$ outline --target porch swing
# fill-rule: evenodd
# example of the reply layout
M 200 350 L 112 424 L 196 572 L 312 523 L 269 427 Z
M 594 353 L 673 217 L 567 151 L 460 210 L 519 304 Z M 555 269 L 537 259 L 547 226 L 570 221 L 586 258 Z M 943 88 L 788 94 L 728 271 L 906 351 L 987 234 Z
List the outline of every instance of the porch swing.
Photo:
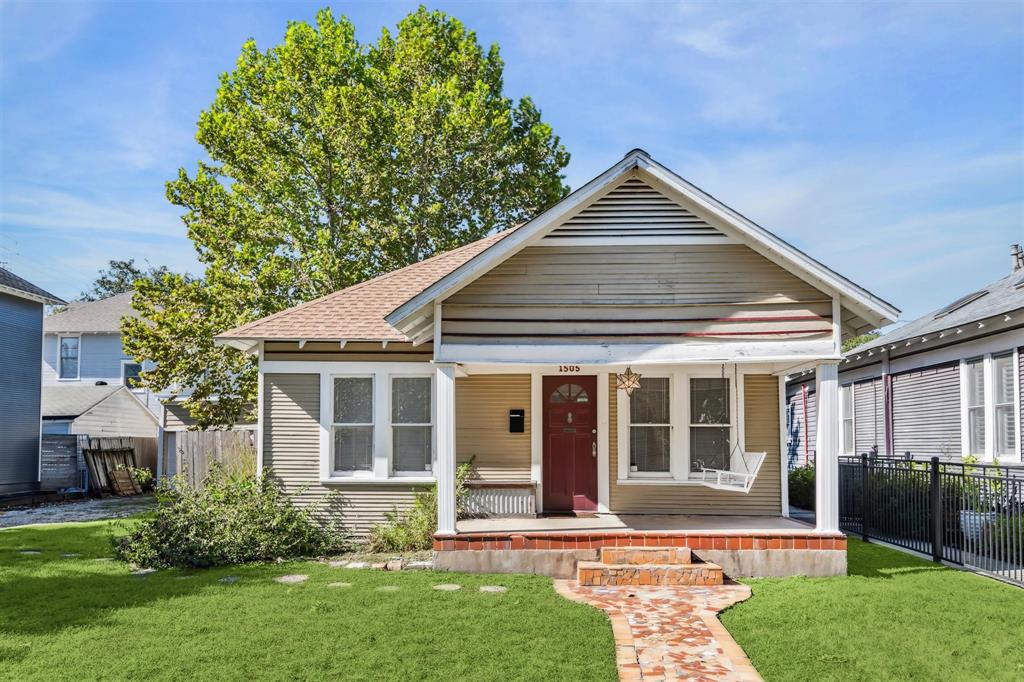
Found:
M 729 469 L 724 469 L 701 467 L 697 480 L 702 485 L 711 489 L 744 493 L 748 494 L 767 456 L 767 452 L 744 452 L 738 440 L 731 445 L 729 460 Z M 733 395 L 739 395 L 735 392 L 737 387 L 736 368 L 734 367 L 732 378 L 732 385 Z M 722 364 L 722 378 L 725 378 L 725 368 Z

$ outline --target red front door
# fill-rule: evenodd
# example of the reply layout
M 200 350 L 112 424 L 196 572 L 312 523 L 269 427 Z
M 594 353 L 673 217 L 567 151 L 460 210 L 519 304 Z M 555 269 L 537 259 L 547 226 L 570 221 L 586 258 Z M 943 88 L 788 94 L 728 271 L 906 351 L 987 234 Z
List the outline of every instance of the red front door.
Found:
M 544 437 L 543 506 L 545 511 L 595 511 L 597 507 L 597 431 L 596 376 L 549 376 L 543 378 L 544 404 Z

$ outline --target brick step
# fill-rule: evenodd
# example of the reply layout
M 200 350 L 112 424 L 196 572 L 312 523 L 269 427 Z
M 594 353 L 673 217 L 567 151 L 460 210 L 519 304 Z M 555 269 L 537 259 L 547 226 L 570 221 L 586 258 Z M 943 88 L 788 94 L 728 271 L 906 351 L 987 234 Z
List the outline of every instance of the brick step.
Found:
M 636 586 L 655 585 L 669 586 L 676 585 L 723 585 L 724 578 L 721 566 L 709 563 L 683 564 L 608 564 L 601 562 L 590 562 L 580 561 L 577 567 L 578 584 L 585 586 L 618 585 Z
M 607 547 L 601 549 L 601 562 L 607 564 L 654 565 L 669 565 L 692 564 L 691 550 L 687 547 L 652 547 L 642 548 L 620 547 Z

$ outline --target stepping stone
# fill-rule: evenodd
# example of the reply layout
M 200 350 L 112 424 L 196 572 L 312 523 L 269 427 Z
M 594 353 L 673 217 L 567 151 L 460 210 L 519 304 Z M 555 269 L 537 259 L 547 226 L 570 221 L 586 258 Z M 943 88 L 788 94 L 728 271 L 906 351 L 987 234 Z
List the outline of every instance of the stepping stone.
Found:
M 400 590 L 399 586 L 393 585 L 386 585 L 384 586 L 380 586 L 374 589 L 380 592 L 396 592 Z
M 378 562 L 371 564 L 371 568 L 377 570 L 387 570 L 387 562 Z
M 461 589 L 461 585 L 455 584 L 440 584 L 433 586 L 433 590 L 446 591 L 455 591 Z
M 394 559 L 387 562 L 386 561 L 385 570 L 392 571 L 398 571 L 402 570 L 403 566 L 401 559 Z
M 186 575 L 182 576 L 176 576 L 175 579 L 178 580 L 188 580 L 194 578 L 194 576 L 192 575 Z M 226 580 L 223 578 L 219 580 L 219 582 L 223 582 Z
M 64 558 L 76 558 L 81 556 L 81 554 L 79 553 L 63 553 L 60 555 Z
M 366 569 L 369 565 L 367 562 L 353 561 L 348 563 L 345 567 L 351 569 Z
M 18 554 L 25 555 L 37 555 L 41 554 L 41 550 L 20 550 L 19 549 Z
M 157 569 L 153 568 L 139 568 L 131 571 L 131 575 L 138 576 L 144 576 L 148 575 L 157 571 Z
M 433 567 L 433 561 L 414 561 L 406 564 L 404 569 L 411 570 L 431 570 Z
M 343 582 L 333 582 L 328 584 L 328 587 L 333 588 L 344 588 L 351 587 L 353 583 Z
M 110 557 L 104 557 L 102 558 L 98 558 L 94 559 L 94 561 L 103 562 L 110 562 L 114 561 L 114 559 Z
M 308 580 L 308 576 L 300 574 L 288 574 L 290 575 L 281 576 L 274 579 L 276 582 L 284 584 L 298 584 L 303 583 Z
M 327 563 L 330 568 L 342 568 L 347 566 L 350 562 L 347 560 L 331 560 L 327 562 Z
M 484 585 L 479 588 L 479 592 L 490 593 L 500 593 L 507 592 L 508 588 L 503 586 L 489 585 Z
M 218 579 L 218 583 L 231 584 L 237 583 L 240 579 L 238 576 L 226 576 Z M 187 579 L 193 576 L 183 576 L 178 579 Z

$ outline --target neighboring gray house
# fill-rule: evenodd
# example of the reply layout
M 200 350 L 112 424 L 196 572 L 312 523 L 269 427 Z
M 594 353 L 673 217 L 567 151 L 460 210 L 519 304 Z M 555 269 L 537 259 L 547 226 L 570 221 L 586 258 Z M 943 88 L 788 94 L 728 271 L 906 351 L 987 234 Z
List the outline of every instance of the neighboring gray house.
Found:
M 63 304 L 62 300 L 5 269 L 0 267 L 0 349 L 0 371 L 3 375 L 3 389 L 0 393 L 0 496 L 36 491 L 39 487 L 41 362 L 43 315 L 44 305 Z
M 127 386 L 116 385 L 71 384 L 64 386 L 50 386 L 44 388 L 42 406 L 43 434 L 84 434 L 95 438 L 110 437 L 131 437 L 154 438 L 158 437 L 159 417 L 148 409 Z
M 1024 368 L 1024 258 L 1018 245 L 1013 245 L 1012 273 L 845 354 L 840 368 L 841 454 L 858 454 L 874 450 L 883 455 L 937 456 L 953 460 L 970 454 L 985 462 L 1021 463 L 1022 375 Z M 814 459 L 816 431 L 815 379 L 812 371 L 790 376 L 786 388 L 787 403 L 788 459 L 790 468 Z

